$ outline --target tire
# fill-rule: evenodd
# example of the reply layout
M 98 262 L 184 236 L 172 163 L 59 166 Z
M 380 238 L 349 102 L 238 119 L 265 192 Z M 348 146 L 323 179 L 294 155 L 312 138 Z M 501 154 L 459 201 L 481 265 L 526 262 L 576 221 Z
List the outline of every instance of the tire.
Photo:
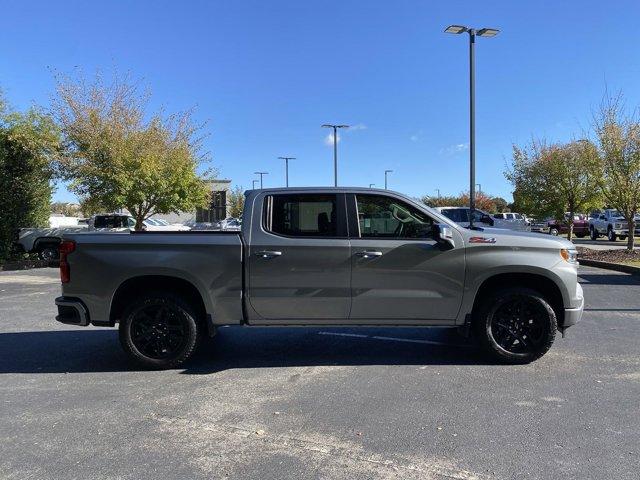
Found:
M 536 360 L 544 355 L 550 348 L 554 342 L 557 329 L 557 320 L 555 312 L 544 297 L 536 291 L 528 288 L 515 287 L 500 290 L 493 294 L 482 303 L 474 315 L 474 333 L 482 347 L 489 356 L 503 363 L 516 364 L 525 364 Z M 527 317 L 532 317 L 526 322 L 520 319 L 523 314 Z
M 585 237 L 586 236 L 588 236 L 584 233 L 580 233 L 582 234 L 577 234 L 575 235 L 576 237 L 581 239 Z
M 553 227 L 549 229 L 549 234 L 553 236 L 558 236 L 559 234 L 559 230 L 557 228 Z
M 193 354 L 201 335 L 200 329 L 194 309 L 181 298 L 168 292 L 154 292 L 136 299 L 126 308 L 119 326 L 119 336 L 122 347 L 127 355 L 136 365 L 148 369 L 167 369 L 174 368 L 182 364 Z
M 593 227 L 591 227 L 590 230 L 590 236 L 591 240 L 597 240 L 599 235 L 598 236 L 597 230 Z
M 45 245 L 40 249 L 38 253 L 38 257 L 42 260 L 48 261 L 50 262 L 54 262 L 59 260 L 59 253 L 57 245 Z
M 618 238 L 622 241 L 625 241 L 627 238 L 628 237 L 624 235 L 620 235 Z
M 615 242 L 617 238 L 615 233 L 613 232 L 612 228 L 608 228 L 607 233 L 607 237 L 609 241 L 614 242 Z

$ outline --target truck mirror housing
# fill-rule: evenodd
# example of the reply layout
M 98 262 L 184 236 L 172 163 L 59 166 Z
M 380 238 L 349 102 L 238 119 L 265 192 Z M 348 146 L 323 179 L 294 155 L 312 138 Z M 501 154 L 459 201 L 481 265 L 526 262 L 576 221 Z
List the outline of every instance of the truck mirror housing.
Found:
M 453 235 L 452 231 L 450 227 L 446 225 L 434 223 L 432 226 L 432 235 L 440 247 L 446 250 L 454 248 L 455 244 L 453 240 Z

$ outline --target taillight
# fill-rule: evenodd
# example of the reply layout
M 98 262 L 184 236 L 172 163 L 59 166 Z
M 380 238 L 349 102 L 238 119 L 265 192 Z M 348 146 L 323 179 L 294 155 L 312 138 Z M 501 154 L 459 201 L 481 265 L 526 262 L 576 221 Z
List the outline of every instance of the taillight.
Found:
M 75 241 L 67 240 L 63 240 L 59 245 L 59 251 L 60 261 L 59 265 L 61 282 L 64 283 L 68 283 L 70 280 L 70 267 L 67 261 L 67 255 L 75 251 L 76 245 Z

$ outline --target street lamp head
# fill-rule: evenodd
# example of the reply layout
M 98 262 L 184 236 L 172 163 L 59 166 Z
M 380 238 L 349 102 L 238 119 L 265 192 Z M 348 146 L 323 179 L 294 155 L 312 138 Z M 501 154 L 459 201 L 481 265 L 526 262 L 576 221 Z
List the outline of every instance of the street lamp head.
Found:
M 445 33 L 458 34 L 464 33 L 468 31 L 469 29 L 468 27 L 459 25 L 449 25 L 444 31 Z
M 296 159 L 296 157 L 285 157 L 281 156 L 277 158 L 280 159 L 289 160 Z
M 498 35 L 499 31 L 498 29 L 490 28 L 483 28 L 477 31 L 477 35 L 483 37 L 493 37 L 497 35 Z
M 391 173 L 394 171 L 392 170 L 385 170 L 385 173 Z
M 349 128 L 349 125 L 338 125 L 328 124 L 324 124 L 320 127 L 329 128 Z

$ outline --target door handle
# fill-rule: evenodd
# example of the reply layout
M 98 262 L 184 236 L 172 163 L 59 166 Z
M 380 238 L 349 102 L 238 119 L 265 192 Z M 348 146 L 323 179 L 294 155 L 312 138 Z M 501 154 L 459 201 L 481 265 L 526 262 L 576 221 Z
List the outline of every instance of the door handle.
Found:
M 255 252 L 254 256 L 255 255 L 261 258 L 266 259 L 270 259 L 278 257 L 282 255 L 282 251 L 268 251 L 264 250 L 266 251 L 261 251 Z
M 357 252 L 356 255 L 362 258 L 367 259 L 378 257 L 380 257 L 383 255 L 381 251 L 360 251 L 362 252 Z

